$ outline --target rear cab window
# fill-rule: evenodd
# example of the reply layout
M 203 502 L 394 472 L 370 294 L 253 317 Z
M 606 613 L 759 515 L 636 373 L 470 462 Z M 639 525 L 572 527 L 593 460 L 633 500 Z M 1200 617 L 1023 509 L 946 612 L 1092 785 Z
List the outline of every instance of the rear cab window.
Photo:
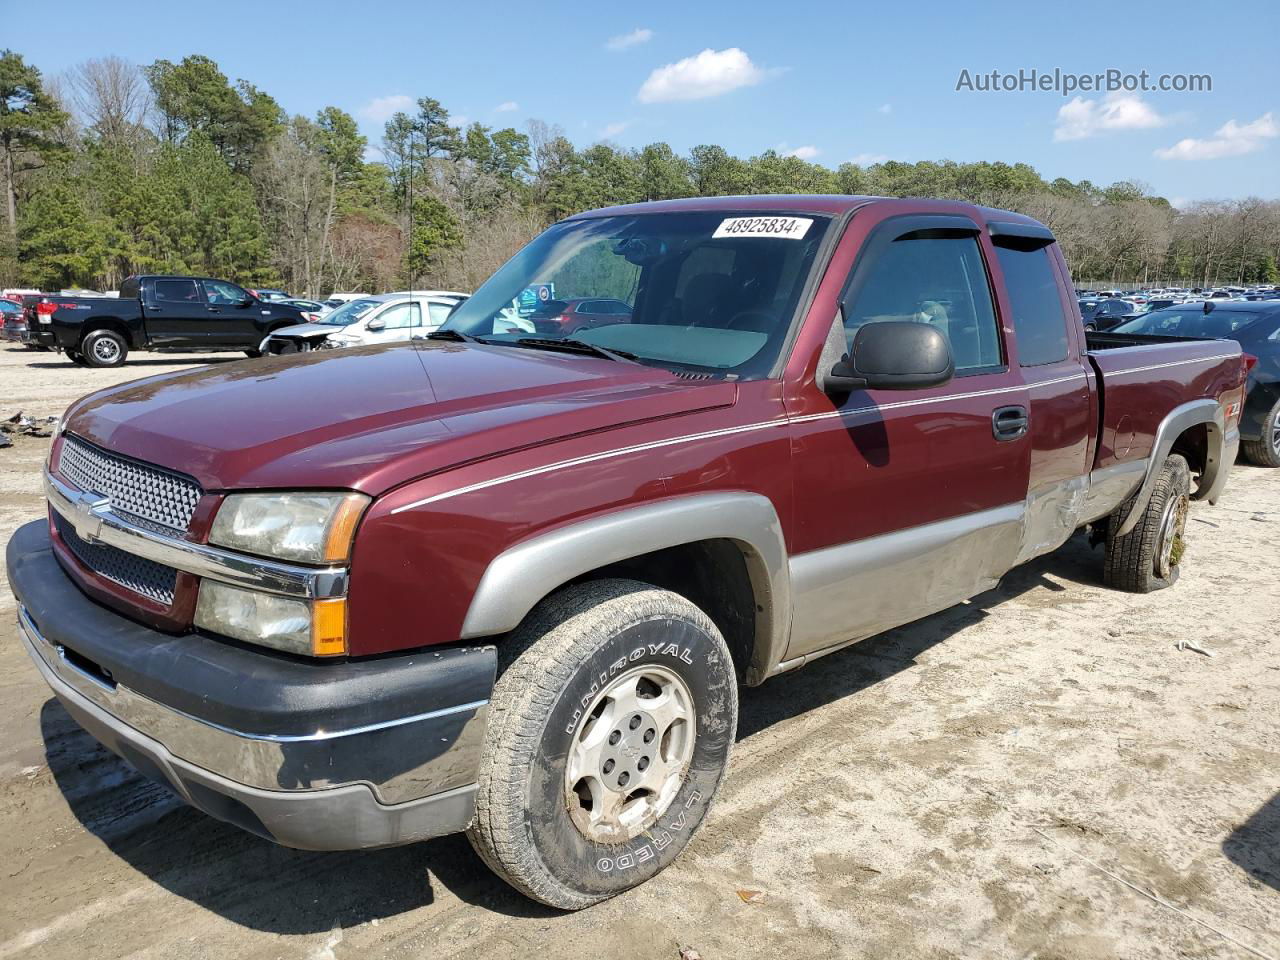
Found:
M 1069 354 L 1067 318 L 1064 313 L 1054 264 L 1047 246 L 1031 249 L 1020 249 L 997 243 L 996 250 L 1012 313 L 1019 363 L 1022 367 L 1040 366 L 1066 360 Z

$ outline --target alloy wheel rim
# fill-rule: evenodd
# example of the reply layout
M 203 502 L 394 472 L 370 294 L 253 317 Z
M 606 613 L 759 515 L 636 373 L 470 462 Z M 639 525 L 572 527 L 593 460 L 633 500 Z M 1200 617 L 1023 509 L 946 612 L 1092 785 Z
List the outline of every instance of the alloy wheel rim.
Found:
M 1280 417 L 1278 417 L 1273 425 L 1272 432 L 1272 436 L 1271 440 L 1273 449 L 1280 456 Z
M 1168 579 L 1179 563 L 1184 545 L 1184 535 L 1188 504 L 1187 497 L 1181 495 L 1171 499 L 1166 506 L 1161 525 L 1157 548 L 1156 574 L 1163 579 Z
M 100 338 L 93 345 L 93 352 L 95 357 L 104 362 L 110 362 L 115 360 L 119 354 L 119 349 L 116 343 L 108 338 Z
M 684 680 L 668 668 L 647 664 L 628 671 L 611 681 L 592 701 L 573 733 L 565 770 L 565 802 L 575 824 L 587 839 L 601 843 L 623 843 L 652 826 L 669 808 L 684 781 L 693 752 L 696 734 L 693 696 Z

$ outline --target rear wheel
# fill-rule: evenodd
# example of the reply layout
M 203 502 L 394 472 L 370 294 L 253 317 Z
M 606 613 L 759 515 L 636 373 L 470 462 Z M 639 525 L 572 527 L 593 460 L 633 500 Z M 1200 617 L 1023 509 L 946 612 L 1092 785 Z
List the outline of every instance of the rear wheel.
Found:
M 1261 436 L 1259 440 L 1244 440 L 1241 445 L 1246 459 L 1253 464 L 1266 467 L 1280 467 L 1280 401 L 1278 401 L 1263 420 Z
M 654 876 L 674 860 L 703 821 L 725 770 L 736 730 L 737 691 L 732 659 L 718 629 L 700 609 L 676 594 L 633 581 L 611 580 L 575 585 L 541 603 L 499 650 L 505 666 L 494 689 L 478 783 L 476 820 L 467 834 L 474 848 L 493 871 L 529 897 L 560 909 L 579 909 L 622 892 Z
M 123 365 L 129 348 L 123 337 L 113 331 L 100 329 L 89 332 L 81 344 L 81 350 L 89 366 L 103 368 Z
M 1119 537 L 1115 532 L 1128 514 L 1129 501 L 1112 514 L 1107 525 L 1104 581 L 1108 586 L 1133 592 L 1145 593 L 1171 586 L 1178 578 L 1185 547 L 1185 528 L 1190 499 L 1190 469 L 1184 457 L 1174 454 L 1165 460 L 1150 498 L 1137 523 L 1129 533 Z
M 77 350 L 69 349 L 65 351 L 66 358 L 74 364 L 82 366 L 86 366 L 88 363 L 84 355 Z

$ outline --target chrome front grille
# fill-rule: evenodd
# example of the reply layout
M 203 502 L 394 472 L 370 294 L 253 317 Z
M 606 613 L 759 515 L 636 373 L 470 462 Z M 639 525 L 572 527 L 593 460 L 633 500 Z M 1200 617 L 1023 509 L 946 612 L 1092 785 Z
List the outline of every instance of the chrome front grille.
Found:
M 165 605 L 173 605 L 177 571 L 173 568 L 126 552 L 110 545 L 88 542 L 79 536 L 70 522 L 55 511 L 53 515 L 55 526 L 61 539 L 80 562 L 99 575 L 132 591 Z
M 139 463 L 107 452 L 68 434 L 63 441 L 57 470 L 65 480 L 84 491 L 100 494 L 110 500 L 113 511 L 126 517 L 173 532 L 186 533 L 203 490 L 193 479 L 156 467 Z

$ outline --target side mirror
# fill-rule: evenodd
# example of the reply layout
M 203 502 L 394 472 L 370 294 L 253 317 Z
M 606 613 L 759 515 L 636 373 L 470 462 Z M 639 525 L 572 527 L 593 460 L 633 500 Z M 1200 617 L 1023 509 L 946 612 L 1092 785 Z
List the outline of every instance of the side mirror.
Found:
M 856 335 L 850 357 L 836 363 L 824 378 L 823 387 L 828 393 L 848 393 L 855 389 L 917 389 L 941 385 L 950 381 L 954 374 L 954 363 L 947 338 L 942 332 L 929 324 L 907 321 L 885 321 L 864 324 Z
M 247 308 L 255 303 L 255 298 L 251 295 L 247 295 L 239 301 L 237 305 L 242 308 Z
M 385 321 L 380 319 L 374 319 L 367 322 L 366 329 L 371 332 L 378 332 L 383 330 L 387 327 Z

